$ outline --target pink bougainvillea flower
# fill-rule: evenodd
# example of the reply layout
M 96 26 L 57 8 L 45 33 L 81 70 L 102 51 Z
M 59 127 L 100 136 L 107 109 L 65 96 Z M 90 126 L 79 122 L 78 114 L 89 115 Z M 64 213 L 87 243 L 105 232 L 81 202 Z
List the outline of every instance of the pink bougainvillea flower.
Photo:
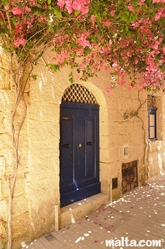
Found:
M 7 5 L 3 8 L 6 10 L 9 10 L 9 5 Z
M 111 24 L 111 22 L 107 21 L 103 21 L 103 24 L 107 27 L 109 27 Z
M 67 1 L 66 6 L 66 8 L 69 14 L 71 14 L 73 12 L 72 3 L 69 1 Z
M 129 6 L 128 4 L 128 9 L 131 11 L 135 10 L 134 9 L 134 7 L 130 4 Z
M 33 20 L 31 18 L 31 21 L 27 21 L 26 24 L 28 28 L 31 28 L 33 25 Z
M 45 17 L 41 16 L 40 16 L 39 20 L 43 21 L 42 22 L 42 23 L 46 23 L 47 21 L 47 19 Z
M 89 5 L 90 4 L 90 0 L 84 0 L 84 5 Z M 81 1 L 82 0 L 80 0 L 80 1 Z
M 103 210 L 103 208 L 99 208 L 101 209 L 98 211 L 102 212 Z
M 142 6 L 144 4 L 145 0 L 139 0 L 141 1 L 137 4 L 140 6 Z
M 48 8 L 46 4 L 44 5 L 43 6 L 43 7 L 41 8 L 46 9 Z
M 110 230 L 115 227 L 112 225 L 111 226 L 107 226 L 106 229 L 107 230 L 109 231 Z
M 31 12 L 31 8 L 30 8 L 26 6 L 24 9 L 25 12 Z
M 88 6 L 83 6 L 85 7 L 81 8 L 81 11 L 83 15 L 87 14 L 89 11 L 89 10 Z
M 47 68 L 48 72 L 52 72 L 51 73 L 53 72 L 51 68 L 47 67 L 49 68 Z
M 106 226 L 106 230 L 109 230 L 107 231 L 111 230 L 111 228 L 109 225 L 107 228 Z
M 128 90 L 132 90 L 133 86 L 131 85 L 129 85 L 128 88 Z M 121 82 L 121 84 L 122 84 L 122 83 Z
M 79 40 L 77 40 L 79 44 L 83 46 L 84 47 L 90 47 L 90 43 L 89 42 L 86 38 L 87 38 L 87 34 L 81 34 L 80 38 L 77 39 Z
M 97 16 L 93 15 L 91 17 L 92 24 L 95 24 L 95 21 L 96 17 Z
M 111 87 L 107 87 L 109 88 L 106 88 L 106 91 L 109 95 L 111 91 Z
M 19 34 L 21 30 L 21 26 L 22 27 L 20 23 L 19 23 L 15 25 L 15 33 L 18 34 Z
M 163 49 L 163 53 L 165 56 L 165 46 L 163 46 L 162 51 Z
M 65 1 L 63 0 L 58 0 L 57 3 L 57 5 L 61 8 L 63 8 L 65 4 Z
M 137 58 L 134 60 L 134 64 L 137 65 L 138 63 L 138 59 Z
M 154 18 L 155 21 L 159 20 L 161 16 L 160 13 L 156 13 L 156 14 Z
M 72 8 L 75 10 L 81 10 L 82 6 L 81 2 L 79 1 L 74 1 L 72 5 Z
M 117 61 L 116 63 L 115 61 L 112 65 L 112 67 L 118 67 Z
M 73 10 L 77 10 L 81 12 L 83 15 L 87 14 L 89 10 L 89 6 L 88 6 L 90 2 L 90 0 L 83 0 L 85 1 L 79 0 L 73 0 L 75 1 L 69 0 L 58 0 L 57 3 L 57 4 L 60 8 L 64 8 L 65 7 L 70 15 L 73 11 Z
M 94 240 L 94 243 L 98 243 L 99 241 L 98 240 Z
M 23 11 L 22 8 L 18 7 L 13 7 L 12 10 L 13 15 L 21 15 Z
M 156 3 L 165 3 L 165 0 L 154 0 L 151 2 Z
M 110 15 L 113 17 L 115 14 L 115 10 L 111 10 L 113 11 L 110 11 Z
M 30 5 L 36 5 L 36 0 L 31 0 L 29 1 Z
M 14 45 L 16 48 L 20 46 L 24 46 L 26 44 L 27 40 L 23 38 L 17 37 L 14 39 Z

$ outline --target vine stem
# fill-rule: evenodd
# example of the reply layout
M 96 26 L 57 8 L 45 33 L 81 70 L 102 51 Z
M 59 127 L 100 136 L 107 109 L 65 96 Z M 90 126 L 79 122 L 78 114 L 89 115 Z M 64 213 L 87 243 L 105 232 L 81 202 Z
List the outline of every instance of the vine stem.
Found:
M 7 249 L 12 249 L 12 222 L 13 208 L 13 204 L 14 194 L 17 177 L 20 160 L 19 149 L 20 133 L 22 129 L 22 127 L 26 118 L 27 111 L 27 107 L 26 102 L 24 96 L 26 86 L 28 82 L 30 76 L 33 70 L 33 65 L 32 63 L 34 59 L 29 52 L 28 56 L 26 57 L 26 61 L 23 61 L 23 63 L 18 59 L 17 55 L 13 53 L 11 56 L 10 65 L 10 71 L 12 78 L 13 81 L 15 85 L 16 94 L 16 98 L 14 108 L 12 113 L 11 122 L 11 128 L 13 143 L 13 147 L 15 154 L 15 164 L 11 174 L 9 175 L 8 180 L 8 213 L 7 228 L 8 238 L 7 245 Z M 18 108 L 19 108 L 21 103 L 23 103 L 23 114 L 21 115 L 21 119 L 18 125 L 18 128 L 15 123 L 15 122 L 17 118 Z M 43 53 L 46 47 L 47 46 L 44 46 L 41 51 L 39 51 L 36 55 L 36 60 L 38 60 Z
M 141 121 L 142 125 L 142 129 L 144 134 L 144 150 L 143 161 L 143 165 L 144 169 L 143 172 L 144 176 L 143 180 L 143 184 L 145 184 L 146 167 L 145 163 L 146 165 L 146 154 L 148 147 L 148 145 L 146 141 L 146 132 L 144 126 L 144 120 L 142 120 L 142 118 L 137 115 L 137 118 Z M 143 103 L 141 103 L 139 95 L 140 91 L 139 89 L 138 94 L 138 99 L 140 103 L 140 105 L 137 110 L 137 114 L 138 112 L 141 108 L 147 101 L 147 97 Z
M 11 225 L 12 219 L 11 221 L 12 215 L 12 210 L 15 186 L 16 182 L 18 169 L 19 163 L 19 153 L 18 149 L 19 145 L 20 132 L 24 123 L 26 116 L 27 110 L 27 106 L 23 96 L 22 97 L 19 101 L 19 104 L 22 99 L 24 106 L 24 114 L 22 118 L 21 122 L 19 126 L 17 135 L 15 137 L 15 131 L 14 122 L 16 115 L 16 111 L 14 110 L 12 118 L 12 128 L 13 140 L 13 144 L 15 152 L 16 160 L 15 158 L 16 163 L 15 168 L 12 175 L 10 175 L 9 180 L 9 185 L 8 208 L 8 225 L 7 223 L 8 231 L 8 240 L 7 249 L 12 249 L 12 232 Z M 15 110 L 18 106 L 18 102 L 17 105 L 15 108 Z

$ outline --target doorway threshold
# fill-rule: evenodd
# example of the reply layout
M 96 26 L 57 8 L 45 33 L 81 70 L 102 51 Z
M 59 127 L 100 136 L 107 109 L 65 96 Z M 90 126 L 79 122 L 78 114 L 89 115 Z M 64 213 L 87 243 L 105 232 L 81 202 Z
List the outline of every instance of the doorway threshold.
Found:
M 109 200 L 108 195 L 101 193 L 100 193 L 90 197 L 74 203 L 61 208 L 60 211 L 61 215 L 60 216 L 60 220 L 59 227 L 60 229 L 65 227 L 71 224 L 71 223 L 75 223 L 78 220 L 85 217 L 91 213 L 95 211 L 100 208 L 100 207 L 105 205 L 108 204 Z

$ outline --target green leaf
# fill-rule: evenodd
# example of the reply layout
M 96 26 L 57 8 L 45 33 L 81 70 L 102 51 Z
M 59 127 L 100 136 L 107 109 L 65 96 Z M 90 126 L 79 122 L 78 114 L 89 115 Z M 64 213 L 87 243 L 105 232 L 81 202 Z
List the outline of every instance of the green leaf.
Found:
M 74 81 L 73 75 L 72 71 L 69 75 L 69 80 L 72 84 Z
M 121 20 L 127 22 L 125 23 L 129 23 L 130 19 L 130 15 L 129 11 L 125 11 L 127 10 L 120 12 L 119 17 L 120 15 Z
M 5 6 L 9 5 L 8 4 L 8 0 L 2 0 L 2 4 Z
M 8 29 L 6 28 L 1 28 L 0 35 L 0 36 L 4 36 L 3 35 L 8 33 Z
M 31 75 L 30 77 L 34 80 L 38 79 L 37 78 L 37 75 Z
M 74 12 L 75 16 L 78 16 L 80 13 L 80 11 L 76 10 Z
M 138 19 L 136 14 L 131 13 L 130 17 L 130 21 L 133 22 L 137 20 Z
M 50 0 L 47 1 L 49 6 L 51 4 L 51 0 Z
M 2 44 L 2 48 L 8 52 L 11 53 L 13 49 L 7 46 L 5 45 L 7 44 Z
M 54 8 L 54 15 L 60 19 L 62 18 L 62 14 L 59 8 Z
M 37 0 L 38 3 L 43 4 L 44 0 Z
M 90 55 L 91 49 L 89 47 L 85 47 L 84 51 L 84 55 L 87 56 L 89 53 Z
M 56 72 L 60 70 L 60 66 L 56 64 L 51 65 L 53 64 L 47 64 L 47 68 L 48 67 L 54 71 L 55 72 Z

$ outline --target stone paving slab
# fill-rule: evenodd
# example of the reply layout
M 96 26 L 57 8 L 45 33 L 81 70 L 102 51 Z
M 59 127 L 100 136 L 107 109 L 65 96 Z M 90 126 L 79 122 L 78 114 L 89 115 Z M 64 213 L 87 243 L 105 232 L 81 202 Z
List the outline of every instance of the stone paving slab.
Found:
M 63 249 L 68 248 L 72 249 L 87 248 L 87 249 L 98 248 L 118 248 L 122 249 L 133 248 L 140 248 L 133 246 L 126 246 L 126 244 L 120 246 L 121 241 L 125 238 L 138 242 L 141 240 L 146 240 L 148 244 L 153 240 L 161 240 L 161 247 L 151 246 L 145 246 L 142 248 L 158 248 L 165 249 L 165 176 L 159 176 L 152 179 L 149 183 L 144 186 L 139 187 L 128 193 L 118 200 L 100 209 L 86 217 L 64 228 L 57 232 L 55 231 L 50 234 L 40 238 L 34 241 L 25 247 L 31 249 Z M 106 240 L 112 240 L 110 239 L 118 240 L 114 246 L 106 246 Z

